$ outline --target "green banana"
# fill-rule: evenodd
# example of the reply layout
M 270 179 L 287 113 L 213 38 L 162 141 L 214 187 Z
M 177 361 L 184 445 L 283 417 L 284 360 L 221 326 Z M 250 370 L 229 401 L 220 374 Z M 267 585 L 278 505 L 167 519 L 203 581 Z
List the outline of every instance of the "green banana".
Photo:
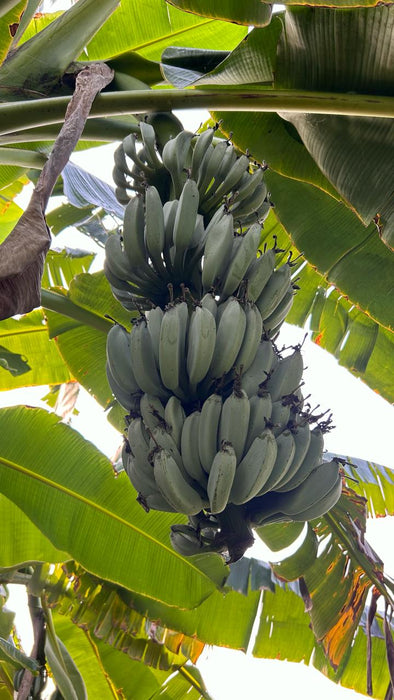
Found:
M 175 304 L 170 304 L 166 309 L 164 313 L 160 329 L 159 350 L 159 361 L 160 373 L 163 384 L 177 396 L 183 399 L 183 393 L 180 386 L 181 382 L 181 366 L 185 359 L 185 353 L 184 340 L 186 332 L 186 327 L 183 327 L 181 316 L 178 312 Z M 181 303 L 186 305 L 186 302 Z
M 165 143 L 174 138 L 183 130 L 183 126 L 179 119 L 171 112 L 155 112 L 153 113 L 149 113 L 146 117 L 146 122 L 152 125 L 155 131 L 156 143 L 159 153 L 162 153 Z
M 223 402 L 222 397 L 218 394 L 211 394 L 204 402 L 201 409 L 201 414 L 199 423 L 198 444 L 199 457 L 204 470 L 209 473 L 218 448 L 218 440 L 219 426 Z
M 229 146 L 226 140 L 223 139 L 218 142 L 210 153 L 206 155 L 199 171 L 197 182 L 202 202 L 216 189 L 215 182 L 220 165 Z
M 294 299 L 294 291 L 291 285 L 290 288 L 276 308 L 268 317 L 264 319 L 264 328 L 267 334 L 273 337 L 279 331 L 280 327 L 285 320 L 292 307 Z
M 262 292 L 265 286 L 268 282 L 274 270 L 276 257 L 274 248 L 271 248 L 252 261 L 245 274 L 245 278 L 247 282 L 247 295 L 248 299 L 255 302 Z
M 191 388 L 191 392 L 194 393 L 198 383 L 204 379 L 208 372 L 210 367 L 215 347 L 216 339 L 216 326 L 215 319 L 210 311 L 202 306 L 198 306 L 192 311 L 190 319 L 187 338 L 187 350 L 186 365 L 187 373 Z
M 274 490 L 275 486 L 281 481 L 290 468 L 295 452 L 295 443 L 294 438 L 290 430 L 285 430 L 276 438 L 277 448 L 277 453 L 275 463 L 268 479 L 259 493 L 260 496 Z
M 234 236 L 233 231 L 233 217 L 230 215 L 225 215 L 213 225 L 208 227 L 205 241 L 204 254 L 204 260 L 202 272 L 202 282 L 204 291 L 208 291 L 217 286 L 221 281 L 230 262 Z
M 188 515 L 195 515 L 203 509 L 203 503 L 200 494 L 186 481 L 175 460 L 169 452 L 164 449 L 158 449 L 154 455 L 154 474 L 156 483 L 165 500 L 178 512 Z
M 242 373 L 241 380 L 242 387 L 246 392 L 249 397 L 253 396 L 258 390 L 260 385 L 264 384 L 267 379 L 267 377 L 277 362 L 277 356 L 275 352 L 273 344 L 270 340 L 262 340 L 257 348 L 256 355 L 254 360 L 246 372 Z
M 133 372 L 130 354 L 130 334 L 122 325 L 115 323 L 110 329 L 107 335 L 106 348 L 106 358 L 112 375 L 118 384 L 126 391 L 131 394 L 138 393 L 140 389 Z
M 291 355 L 285 357 L 280 359 L 278 364 L 272 372 L 264 384 L 264 389 L 270 393 L 274 403 L 285 396 L 290 394 L 298 388 L 302 379 L 303 369 L 303 360 L 300 347 L 298 346 Z
M 207 491 L 211 513 L 216 514 L 221 512 L 226 508 L 230 494 L 236 470 L 237 460 L 236 454 L 231 442 L 223 442 L 220 449 L 215 456 L 208 476 Z
M 209 128 L 196 136 L 192 155 L 191 166 L 191 176 L 196 182 L 198 177 L 200 170 L 202 162 L 206 154 L 212 143 L 213 138 L 215 131 L 213 128 Z
M 261 339 L 263 329 L 261 316 L 256 306 L 252 303 L 246 301 L 245 305 L 246 327 L 241 347 L 235 361 L 235 367 L 237 372 L 246 372 L 253 362 L 255 358 Z
M 130 454 L 128 457 L 127 464 L 125 470 L 133 486 L 138 493 L 145 497 L 158 491 L 154 476 L 153 467 L 147 463 L 150 470 L 150 474 L 146 468 L 142 469 L 139 461 Z
M 177 134 L 175 138 L 168 141 L 163 148 L 162 159 L 164 165 L 170 173 L 172 181 L 173 189 L 172 198 L 179 199 L 182 189 L 187 177 L 186 168 L 189 164 L 188 161 L 189 159 L 191 142 L 194 136 L 193 133 L 183 130 Z
M 158 275 L 163 279 L 166 284 L 169 280 L 169 276 L 162 258 L 164 248 L 165 240 L 164 219 L 162 202 L 158 190 L 153 186 L 146 187 L 145 200 L 145 243 L 149 256 Z
M 150 309 L 145 312 L 145 316 L 147 320 L 147 324 L 149 332 L 151 337 L 152 343 L 152 347 L 154 354 L 157 368 L 159 365 L 159 346 L 160 332 L 161 324 L 164 312 L 160 306 L 155 306 L 154 308 Z
M 199 411 L 195 411 L 185 418 L 181 435 L 181 444 L 180 449 L 184 467 L 189 476 L 200 484 L 204 489 L 206 488 L 207 478 L 200 461 L 199 454 L 199 435 L 200 419 L 201 415 Z
M 183 556 L 191 556 L 200 553 L 202 548 L 202 543 L 195 530 L 191 526 L 185 525 L 172 525 L 170 531 L 170 538 L 173 549 L 179 554 Z
M 272 403 L 272 409 L 269 424 L 274 435 L 277 436 L 285 430 L 290 420 L 291 414 L 291 408 L 289 404 L 281 401 L 283 400 L 277 400 Z
M 219 378 L 232 369 L 242 344 L 246 327 L 246 316 L 243 307 L 235 297 L 231 297 L 229 302 L 223 312 L 219 321 L 217 328 L 215 348 L 210 368 L 210 375 L 214 378 Z
M 341 475 L 338 474 L 336 481 L 330 490 L 321 498 L 308 508 L 291 516 L 293 521 L 300 521 L 305 522 L 320 517 L 328 512 L 336 504 L 340 497 L 342 492 L 343 483 Z
M 310 440 L 308 449 L 297 471 L 286 483 L 278 484 L 276 490 L 281 491 L 289 491 L 297 487 L 304 481 L 317 465 L 321 463 L 322 461 L 324 446 L 324 440 L 323 433 L 319 427 L 317 427 L 310 432 Z
M 157 154 L 156 147 L 156 135 L 154 127 L 150 124 L 143 121 L 139 121 L 139 126 L 148 164 L 152 169 L 162 169 L 162 163 Z
M 167 427 L 179 450 L 181 450 L 181 436 L 186 416 L 182 405 L 180 401 L 176 396 L 172 395 L 167 402 L 164 411 L 164 417 Z
M 169 398 L 169 393 L 162 383 L 156 362 L 151 338 L 145 317 L 143 317 L 133 324 L 130 341 L 130 347 L 132 366 L 135 377 L 138 377 L 138 384 L 143 392 L 157 396 L 161 399 L 165 399 Z
M 211 313 L 215 319 L 216 322 L 218 308 L 217 305 L 214 294 L 210 293 L 212 292 L 207 292 L 202 298 L 200 303 L 202 307 L 208 309 Z
M 285 295 L 291 287 L 291 267 L 286 263 L 273 271 L 268 282 L 264 287 L 256 302 L 263 319 L 263 321 L 271 315 L 282 300 Z
M 243 458 L 237 467 L 230 495 L 230 501 L 237 505 L 243 504 L 251 499 L 259 493 L 272 473 L 277 455 L 277 444 L 274 435 L 269 429 L 265 429 L 259 436 L 255 437 L 251 445 Z
M 328 462 L 324 462 L 317 466 L 299 486 L 292 490 L 285 493 L 281 493 L 277 495 L 275 503 L 277 510 L 293 518 L 310 508 L 321 499 L 335 487 L 337 483 L 339 471 L 339 464 L 335 459 Z
M 247 197 L 241 200 L 237 199 L 231 209 L 235 221 L 239 221 L 241 225 L 245 222 L 245 217 L 252 216 L 255 212 L 257 217 L 262 205 L 266 203 L 267 188 L 264 182 L 256 185 L 254 191 Z
M 158 448 L 165 449 L 173 457 L 176 462 L 178 467 L 186 480 L 188 480 L 186 471 L 185 471 L 181 454 L 173 437 L 165 427 L 159 425 L 151 430 L 150 447 L 153 453 Z
M 295 452 L 292 463 L 284 478 L 279 481 L 275 488 L 275 491 L 288 490 L 287 488 L 282 489 L 282 487 L 286 487 L 291 481 L 298 471 L 308 451 L 311 439 L 311 433 L 309 424 L 307 422 L 296 426 L 292 430 L 295 443 Z
M 158 492 L 151 493 L 143 498 L 143 502 L 145 509 L 150 510 L 155 510 L 165 512 L 177 512 L 175 508 L 169 504 L 160 491 L 156 491 Z
M 130 423 L 128 427 L 127 436 L 131 452 L 139 464 L 143 465 L 143 470 L 147 463 L 149 468 L 145 471 L 149 472 L 153 472 L 152 466 L 148 463 L 148 458 L 150 450 L 149 443 L 149 437 L 143 421 L 141 417 L 136 417 L 130 421 Z
M 267 426 L 271 415 L 272 407 L 271 395 L 267 392 L 263 392 L 260 394 L 256 394 L 250 397 L 249 401 L 250 407 L 248 430 L 245 446 L 245 453 L 248 451 L 255 438 L 261 435 Z
M 233 246 L 234 253 L 227 269 L 223 282 L 220 286 L 220 297 L 222 301 L 224 300 L 236 291 L 245 275 L 252 261 L 255 257 L 260 243 L 261 235 L 261 226 L 257 223 L 250 227 L 246 233 L 241 237 L 239 245 Z
M 241 461 L 244 450 L 248 432 L 250 409 L 250 405 L 248 397 L 245 391 L 235 386 L 233 391 L 228 398 L 224 401 L 221 413 L 219 428 L 219 444 L 226 442 L 231 442 L 236 455 L 237 461 Z
M 183 264 L 186 250 L 191 247 L 197 219 L 199 200 L 199 194 L 196 182 L 191 179 L 187 179 L 182 189 L 179 200 L 176 212 L 173 231 L 174 257 L 173 265 L 175 274 L 181 277 L 184 266 Z
M 138 410 L 140 395 L 135 393 L 132 394 L 123 388 L 123 386 L 118 383 L 112 373 L 107 362 L 106 367 L 106 373 L 109 386 L 112 392 L 116 399 L 125 410 L 132 412 Z
M 153 431 L 153 429 L 159 426 L 164 427 L 166 423 L 165 418 L 165 410 L 161 401 L 157 396 L 146 393 L 141 396 L 140 403 L 140 411 L 144 425 L 149 431 Z

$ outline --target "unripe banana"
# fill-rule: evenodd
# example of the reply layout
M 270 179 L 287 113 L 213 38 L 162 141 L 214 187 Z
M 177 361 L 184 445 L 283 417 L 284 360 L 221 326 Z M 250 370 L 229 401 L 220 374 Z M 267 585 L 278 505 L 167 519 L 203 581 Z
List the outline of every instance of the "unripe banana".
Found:
M 218 307 L 216 302 L 215 297 L 212 293 L 208 292 L 202 297 L 201 302 L 200 301 L 202 307 L 208 309 L 216 320 L 217 318 Z
M 173 198 L 179 199 L 182 189 L 187 177 L 185 169 L 188 163 L 191 142 L 194 136 L 193 133 L 183 130 L 175 138 L 168 141 L 163 148 L 162 157 L 163 163 L 170 173 L 173 186 Z
M 275 488 L 275 491 L 281 491 L 283 486 L 285 490 L 289 490 L 285 487 L 291 481 L 298 471 L 308 451 L 311 439 L 311 431 L 308 423 L 304 423 L 292 429 L 293 435 L 295 442 L 295 452 L 292 463 L 285 477 L 279 481 Z
M 222 408 L 222 397 L 217 394 L 211 394 L 204 402 L 202 407 L 199 425 L 198 446 L 200 460 L 204 470 L 209 473 L 212 466 L 213 460 L 217 452 L 219 425 Z
M 219 378 L 232 369 L 242 344 L 246 326 L 246 316 L 243 307 L 235 297 L 233 296 L 223 312 L 217 327 L 216 342 L 209 374 L 214 378 Z
M 290 420 L 291 414 L 291 406 L 287 403 L 283 403 L 281 399 L 272 403 L 272 408 L 271 415 L 269 423 L 272 431 L 275 436 L 277 436 L 285 430 Z
M 273 402 L 277 401 L 285 396 L 293 393 L 299 386 L 302 379 L 303 369 L 303 360 L 300 347 L 298 346 L 291 355 L 280 359 L 278 364 L 272 372 L 264 385 L 264 389 L 270 392 Z
M 271 315 L 282 300 L 285 295 L 289 290 L 291 286 L 291 268 L 287 263 L 273 271 L 268 282 L 264 287 L 256 302 L 263 319 L 263 321 Z
M 277 448 L 277 453 L 275 463 L 268 479 L 259 493 L 259 495 L 263 495 L 274 489 L 281 479 L 283 479 L 290 467 L 295 453 L 295 443 L 293 435 L 289 430 L 285 430 L 276 438 Z
M 323 433 L 319 427 L 318 427 L 310 431 L 310 440 L 308 449 L 304 458 L 295 474 L 287 481 L 277 485 L 277 490 L 281 492 L 284 491 L 289 491 L 300 485 L 308 476 L 322 461 L 324 446 L 324 440 Z
M 205 490 L 207 482 L 206 474 L 202 467 L 199 455 L 199 437 L 200 419 L 201 415 L 199 411 L 194 411 L 185 419 L 181 436 L 181 454 L 185 470 L 191 478 L 198 482 Z
M 185 352 L 184 341 L 186 333 L 186 327 L 177 309 L 175 304 L 170 304 L 166 309 L 161 324 L 159 344 L 159 361 L 160 373 L 163 384 L 177 396 L 183 398 L 183 393 L 181 389 L 181 367 L 185 359 Z M 186 305 L 186 302 L 181 303 Z
M 144 393 L 141 398 L 140 403 L 140 411 L 145 427 L 151 431 L 158 426 L 165 427 L 165 412 L 164 407 L 161 401 L 157 396 L 146 393 Z
M 241 382 L 242 388 L 245 390 L 249 397 L 253 396 L 259 390 L 259 385 L 264 383 L 267 379 L 268 375 L 277 361 L 277 357 L 272 342 L 269 340 L 262 340 L 257 348 L 256 355 L 254 360 L 246 372 L 242 373 Z
M 247 282 L 247 297 L 252 301 L 256 301 L 262 292 L 265 286 L 268 282 L 274 270 L 276 257 L 274 248 L 271 248 L 252 261 L 245 274 L 245 278 Z
M 137 393 L 140 390 L 132 369 L 130 354 L 130 334 L 124 327 L 116 322 L 110 329 L 107 335 L 106 350 L 106 358 L 112 375 L 118 384 L 127 392 L 131 394 Z
M 225 275 L 231 259 L 234 235 L 233 232 L 233 217 L 227 214 L 214 224 L 208 227 L 206 237 L 204 251 L 204 262 L 202 272 L 202 281 L 204 290 L 209 291 L 210 289 L 215 288 Z
M 272 337 L 277 333 L 280 327 L 286 318 L 292 307 L 294 299 L 294 291 L 291 285 L 290 288 L 276 308 L 268 317 L 264 319 L 264 328 L 267 334 L 268 334 Z
M 149 442 L 149 436 L 146 430 L 142 418 L 138 417 L 131 420 L 128 429 L 128 440 L 131 452 L 137 461 L 142 464 L 148 463 L 150 472 L 152 472 L 152 468 L 148 461 L 148 456 L 150 451 Z
M 218 142 L 210 153 L 205 157 L 199 172 L 197 183 L 201 198 L 203 202 L 209 194 L 216 191 L 217 185 L 216 180 L 219 168 L 229 144 L 223 139 Z
M 211 146 L 214 134 L 214 129 L 208 128 L 203 132 L 196 137 L 194 146 L 193 151 L 191 165 L 191 176 L 196 182 L 198 177 L 200 170 L 201 165 L 206 153 Z
M 138 460 L 130 454 L 128 458 L 125 470 L 135 490 L 145 498 L 148 496 L 157 492 L 157 486 L 154 477 L 153 467 L 146 461 L 146 464 L 150 471 L 150 473 L 147 468 L 143 468 Z
M 159 425 L 154 428 L 151 432 L 150 447 L 153 452 L 156 448 L 164 449 L 172 456 L 185 479 L 188 480 L 186 471 L 185 471 L 182 458 L 180 452 L 174 439 L 167 429 Z
M 148 164 L 152 169 L 160 169 L 163 167 L 161 161 L 158 157 L 156 150 L 156 136 L 154 128 L 151 124 L 140 120 L 139 124 L 141 135 L 143 142 Z
M 121 236 L 118 234 L 112 234 L 107 237 L 105 245 L 105 257 L 110 269 L 119 279 L 127 281 L 130 279 L 130 269 L 126 258 L 123 252 L 121 242 Z
M 132 394 L 126 390 L 117 382 L 112 373 L 107 362 L 106 367 L 106 372 L 108 383 L 113 394 L 122 407 L 127 411 L 133 412 L 139 409 L 138 408 L 140 397 L 140 393 L 136 394 Z
M 174 138 L 183 130 L 183 126 L 179 119 L 171 112 L 156 112 L 147 114 L 146 121 L 154 127 L 156 142 L 159 152 L 162 153 L 165 143 Z
M 182 530 L 176 529 L 180 526 L 171 525 L 170 538 L 172 546 L 175 551 L 183 556 L 191 556 L 200 553 L 202 548 L 202 544 L 195 530 L 190 526 L 183 526 L 189 530 Z
M 250 405 L 248 397 L 245 391 L 234 386 L 233 391 L 223 404 L 219 427 L 219 444 L 226 442 L 231 442 L 237 458 L 238 463 L 241 461 L 244 450 L 248 432 L 250 412 Z
M 271 415 L 272 407 L 271 395 L 267 392 L 263 392 L 260 394 L 255 394 L 249 399 L 250 409 L 248 432 L 245 445 L 245 453 L 248 451 L 255 438 L 261 435 L 266 428 Z
M 184 185 L 179 200 L 174 223 L 173 235 L 174 247 L 175 249 L 173 266 L 176 274 L 181 276 L 184 268 L 184 258 L 186 250 L 191 247 L 198 212 L 199 198 L 199 194 L 196 182 L 191 179 L 187 179 Z
M 231 491 L 230 498 L 231 502 L 237 505 L 247 502 L 259 493 L 264 486 L 271 474 L 274 466 L 277 455 L 277 444 L 274 435 L 269 429 L 265 429 L 260 435 L 254 439 L 249 449 L 237 467 Z
M 242 154 L 235 162 L 231 168 L 223 181 L 217 189 L 215 193 L 216 200 L 219 201 L 226 195 L 237 188 L 243 177 L 248 170 L 250 163 L 249 159 L 246 155 Z
M 175 396 L 171 396 L 166 404 L 164 411 L 164 416 L 167 427 L 179 450 L 181 450 L 181 436 L 183 429 L 185 418 L 185 412 L 179 399 Z
M 208 372 L 210 367 L 215 347 L 216 339 L 216 326 L 215 319 L 211 312 L 206 308 L 197 306 L 193 311 L 190 318 L 187 343 L 187 348 L 186 367 L 192 393 L 194 393 L 197 384 L 204 379 Z
M 153 265 L 158 275 L 163 279 L 166 284 L 169 280 L 169 276 L 164 264 L 162 256 L 165 242 L 164 219 L 162 203 L 158 190 L 153 185 L 146 188 L 145 199 L 145 244 Z
M 233 248 L 234 252 L 224 278 L 223 283 L 220 287 L 220 292 L 221 300 L 225 299 L 236 291 L 252 261 L 255 257 L 260 243 L 261 235 L 261 226 L 257 223 L 250 227 L 246 233 L 240 239 L 240 243 Z
M 152 341 L 147 325 L 146 319 L 143 317 L 135 323 L 131 332 L 130 344 L 131 358 L 134 375 L 142 391 L 146 393 L 158 396 L 161 400 L 169 398 L 169 393 L 164 387 L 160 377 L 158 368 L 156 364 Z
M 276 500 L 277 510 L 293 518 L 298 514 L 309 509 L 335 487 L 337 483 L 339 471 L 339 467 L 338 463 L 335 459 L 328 462 L 324 462 L 316 467 L 302 483 L 294 489 L 285 493 L 278 494 Z
M 174 458 L 164 449 L 159 449 L 154 456 L 154 474 L 156 483 L 165 499 L 176 511 L 188 515 L 195 515 L 203 509 L 203 503 L 200 495 L 186 480 L 180 470 Z
M 154 354 L 157 367 L 159 367 L 159 346 L 160 332 L 161 324 L 163 316 L 163 310 L 159 305 L 153 308 L 146 311 L 145 316 L 147 320 L 147 324 L 149 332 L 151 337 L 152 343 L 152 347 Z
M 226 508 L 235 474 L 237 462 L 236 454 L 231 442 L 223 442 L 221 447 L 215 456 L 209 473 L 207 489 L 211 513 L 216 514 L 221 512 Z
M 257 308 L 254 304 L 248 302 L 245 304 L 246 326 L 244 336 L 240 350 L 235 361 L 235 367 L 238 372 L 246 372 L 254 361 L 261 339 L 263 328 L 261 316 Z
M 324 496 L 313 503 L 310 507 L 291 516 L 292 520 L 304 522 L 320 517 L 333 508 L 341 496 L 343 484 L 341 475 L 338 474 L 336 481 L 332 487 Z
M 149 510 L 151 509 L 163 512 L 177 512 L 175 508 L 169 504 L 160 491 L 158 491 L 143 497 L 144 506 Z

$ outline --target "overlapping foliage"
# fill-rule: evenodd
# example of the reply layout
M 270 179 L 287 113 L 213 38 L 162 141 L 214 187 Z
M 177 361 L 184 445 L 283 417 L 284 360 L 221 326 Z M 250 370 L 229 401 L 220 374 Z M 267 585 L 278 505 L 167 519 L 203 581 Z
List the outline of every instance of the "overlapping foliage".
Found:
M 392 202 L 389 198 L 393 139 L 389 51 L 394 23 L 392 5 L 349 0 L 308 7 L 289 1 L 284 12 L 270 18 L 270 5 L 250 2 L 242 10 L 231 0 L 213 4 L 206 0 L 152 1 L 148 23 L 143 6 L 130 0 L 80 1 L 65 13 L 35 15 L 39 2 L 8 1 L 0 15 L 0 200 L 0 242 L 10 233 L 22 212 L 13 199 L 28 180 L 35 182 L 60 128 L 78 70 L 92 61 L 106 61 L 115 72 L 113 82 L 96 100 L 78 147 L 84 148 L 118 140 L 138 128 L 134 113 L 195 106 L 205 106 L 237 146 L 268 165 L 267 179 L 275 206 L 264 225 L 265 241 L 276 235 L 285 257 L 290 250 L 299 257 L 299 290 L 288 321 L 304 326 L 310 324 L 313 339 L 386 400 L 393 401 Z M 385 650 L 392 646 L 388 617 L 365 605 L 369 590 L 377 593 L 392 606 L 393 585 L 364 539 L 366 501 L 372 514 L 393 515 L 393 472 L 358 459 L 356 472 L 347 465 L 348 485 L 337 507 L 307 528 L 296 554 L 273 567 L 244 559 L 230 572 L 215 553 L 185 560 L 171 550 L 165 538 L 172 516 L 144 512 L 134 504 L 132 488 L 121 473 L 115 480 L 109 460 L 46 411 L 21 408 L 1 411 L 2 528 L 1 580 L 27 583 L 30 595 L 42 594 L 47 616 L 57 630 L 47 654 L 55 680 L 64 697 L 157 697 L 178 697 L 192 687 L 191 697 L 209 697 L 200 678 L 184 662 L 195 661 L 204 643 L 247 649 L 263 589 L 263 611 L 254 647 L 255 656 L 310 660 L 333 680 L 383 699 L 393 670 L 386 667 Z M 110 421 L 122 431 L 122 410 L 113 401 L 105 376 L 105 338 L 110 325 L 106 314 L 129 327 L 130 317 L 114 299 L 102 272 L 89 273 L 90 258 L 81 251 L 50 252 L 42 281 L 42 309 L 0 323 L 0 389 L 78 381 L 109 411 Z M 69 202 L 46 219 L 54 235 L 72 222 L 102 244 L 109 230 L 104 211 L 112 211 L 105 197 L 99 201 Z M 0 650 L 2 697 L 12 697 L 12 673 L 29 662 L 10 656 L 7 645 Z M 7 639 L 12 630 L 12 616 L 3 609 L 0 616 L 1 637 Z M 277 525 L 258 532 L 273 549 L 278 549 Z M 287 529 L 288 543 L 301 534 L 297 524 Z M 106 618 L 96 619 L 97 601 L 105 604 Z M 50 576 L 44 562 L 58 564 Z M 75 682 L 71 691 L 63 667 Z M 120 654 L 127 633 L 127 654 Z M 34 450 L 26 449 L 34 433 Z M 74 609 L 83 601 L 78 620 Z M 285 543 L 282 525 L 279 548 Z M 63 192 L 61 179 L 54 194 Z

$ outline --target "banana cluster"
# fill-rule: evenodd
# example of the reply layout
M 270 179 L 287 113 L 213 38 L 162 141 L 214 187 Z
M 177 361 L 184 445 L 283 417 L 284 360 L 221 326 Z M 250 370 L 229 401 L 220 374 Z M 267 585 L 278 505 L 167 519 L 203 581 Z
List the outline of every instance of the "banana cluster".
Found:
M 268 360 L 267 348 L 271 342 L 263 340 L 261 356 L 266 364 L 275 368 L 266 373 L 256 391 L 249 396 L 240 378 L 234 381 L 232 391 L 226 398 L 218 393 L 211 393 L 201 405 L 187 414 L 180 399 L 173 395 L 166 401 L 145 393 L 140 397 L 139 414 L 130 420 L 123 456 L 125 469 L 145 508 L 185 514 L 189 516 L 204 515 L 215 529 L 208 547 L 224 546 L 219 515 L 231 505 L 244 507 L 245 515 L 253 525 L 290 520 L 306 520 L 322 515 L 336 503 L 341 491 L 341 476 L 338 462 L 323 463 L 324 435 L 326 423 L 319 424 L 320 417 L 304 407 L 304 400 L 299 386 L 303 368 L 300 347 L 287 357 Z M 197 545 L 198 533 L 191 534 L 193 523 L 177 527 L 172 534 L 173 545 L 185 539 Z M 208 545 L 208 541 L 200 541 L 199 547 Z M 187 546 L 191 554 L 195 553 L 194 548 Z
M 230 142 L 216 139 L 212 128 L 198 136 L 175 127 L 170 119 L 166 126 L 177 132 L 158 147 L 157 130 L 145 121 L 139 125 L 143 145 L 137 153 L 135 136 L 125 139 L 115 155 L 115 180 L 126 204 L 122 234 L 108 236 L 104 269 L 114 294 L 127 310 L 140 312 L 130 332 L 117 323 L 108 332 L 106 370 L 111 391 L 127 412 L 125 438 L 122 455 L 124 468 L 144 508 L 187 515 L 190 522 L 172 526 L 170 536 L 173 548 L 184 556 L 212 550 L 220 553 L 229 561 L 236 561 L 253 542 L 252 528 L 267 523 L 311 519 L 326 513 L 339 498 L 342 480 L 338 462 L 323 462 L 324 434 L 330 427 L 331 418 L 312 410 L 302 392 L 304 370 L 300 345 L 284 356 L 275 344 L 280 328 L 293 303 L 294 289 L 291 259 L 276 267 L 277 245 L 260 250 L 262 222 L 269 209 L 262 168 L 251 166 L 249 157 L 237 154 Z M 126 191 L 129 187 L 136 193 L 130 198 Z
M 113 175 L 116 186 L 116 195 L 121 204 L 126 204 L 136 192 L 143 194 L 145 187 L 153 185 L 158 189 L 163 203 L 171 199 L 178 199 L 188 178 L 192 179 L 196 182 L 199 194 L 199 213 L 203 215 L 205 222 L 209 222 L 222 204 L 233 214 L 238 226 L 245 227 L 257 221 L 263 222 L 269 212 L 271 205 L 266 185 L 264 181 L 264 167 L 254 162 L 245 154 L 239 154 L 233 145 L 227 140 L 215 137 L 216 127 L 206 129 L 203 133 L 196 135 L 189 131 L 181 130 L 172 137 L 167 139 L 162 148 L 158 149 L 158 139 L 154 126 L 142 120 L 139 124 L 142 147 L 137 151 L 137 137 L 134 133 L 126 137 L 115 152 L 115 163 Z

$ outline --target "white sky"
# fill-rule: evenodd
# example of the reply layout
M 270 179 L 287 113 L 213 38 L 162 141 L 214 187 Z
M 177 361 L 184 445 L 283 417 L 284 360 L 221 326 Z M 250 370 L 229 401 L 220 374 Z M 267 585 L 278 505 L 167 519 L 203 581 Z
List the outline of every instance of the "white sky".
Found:
M 332 411 L 336 428 L 326 435 L 326 446 L 329 451 L 370 460 L 394 469 L 392 444 L 393 412 L 390 405 L 339 365 L 331 355 L 307 340 L 302 348 L 306 368 L 304 394 L 311 393 L 315 402 Z M 277 661 L 257 660 L 248 655 L 224 649 L 211 650 L 206 647 L 198 664 L 213 700 L 238 700 L 247 694 L 259 698 L 274 692 L 277 698 L 290 697 L 294 700 L 323 700 L 361 697 L 353 692 L 336 686 L 314 670 L 301 665 Z M 72 425 L 108 455 L 112 456 L 121 438 L 108 423 L 103 412 L 86 392 L 82 392 L 78 402 L 79 416 L 73 419 Z M 387 574 L 394 574 L 394 557 L 392 545 L 393 527 L 392 517 L 368 522 L 367 539 L 385 562 Z M 114 146 L 110 145 L 97 150 L 73 155 L 72 160 L 111 184 L 112 156 Z M 36 405 L 46 392 L 45 388 L 30 389 L 0 394 L 0 406 L 16 402 Z M 281 337 L 281 344 L 289 345 L 298 343 L 304 338 L 305 330 L 285 325 Z M 205 118 L 203 112 L 178 112 L 178 115 L 186 128 L 194 131 Z M 273 561 L 274 557 L 260 541 L 246 554 Z M 81 234 L 73 236 L 73 245 L 89 249 L 89 240 Z M 23 613 L 26 606 L 19 596 L 11 599 L 9 607 Z M 56 236 L 55 247 L 70 241 L 70 232 Z M 27 640 L 26 651 L 31 646 Z

